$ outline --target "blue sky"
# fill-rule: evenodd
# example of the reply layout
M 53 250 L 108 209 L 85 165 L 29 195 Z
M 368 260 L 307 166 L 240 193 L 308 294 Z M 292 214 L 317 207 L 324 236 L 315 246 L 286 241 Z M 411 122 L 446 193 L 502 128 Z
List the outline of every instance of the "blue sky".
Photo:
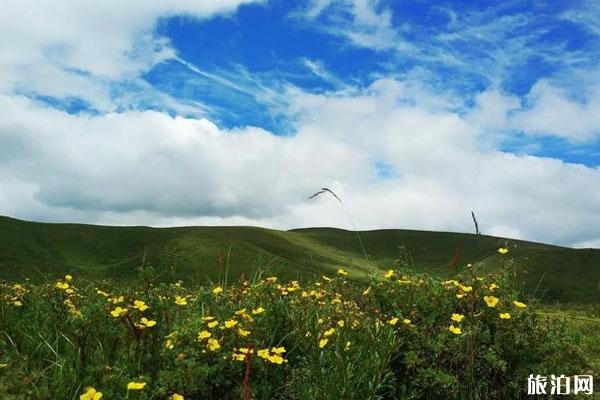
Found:
M 132 0 L 128 2 L 109 0 L 91 5 L 68 0 L 60 8 L 47 1 L 24 0 L 9 6 L 0 18 L 0 213 L 35 220 L 149 225 L 242 224 L 284 228 L 321 225 L 348 227 L 345 215 L 327 200 L 307 201 L 306 196 L 322 186 L 331 187 L 343 196 L 361 229 L 399 227 L 470 232 L 470 209 L 476 211 L 486 233 L 579 246 L 600 246 L 600 148 L 600 4 L 593 0 L 538 1 L 238 0 Z

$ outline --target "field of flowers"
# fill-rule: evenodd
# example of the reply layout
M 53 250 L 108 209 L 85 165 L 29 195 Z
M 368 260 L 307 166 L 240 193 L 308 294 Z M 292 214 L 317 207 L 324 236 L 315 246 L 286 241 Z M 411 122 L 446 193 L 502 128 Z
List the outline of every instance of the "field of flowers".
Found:
M 0 347 L 0 399 L 314 399 L 506 399 L 524 398 L 528 374 L 575 374 L 587 369 L 586 361 L 564 324 L 534 313 L 535 303 L 527 303 L 511 288 L 507 276 L 479 275 L 471 269 L 448 281 L 397 269 L 372 275 L 370 283 L 351 282 L 342 267 L 335 276 L 325 276 L 312 282 L 280 281 L 276 276 L 261 276 L 231 284 L 189 288 L 180 283 L 140 284 L 139 288 L 112 287 L 106 282 L 85 282 L 69 275 L 49 284 L 6 283 L 1 284 Z

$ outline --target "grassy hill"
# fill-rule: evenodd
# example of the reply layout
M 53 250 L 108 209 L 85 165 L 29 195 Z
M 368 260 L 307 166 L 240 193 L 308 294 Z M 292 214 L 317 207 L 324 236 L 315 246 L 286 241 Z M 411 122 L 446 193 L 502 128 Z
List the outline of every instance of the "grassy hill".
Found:
M 407 230 L 380 230 L 359 232 L 368 256 L 365 257 L 356 233 L 333 228 L 314 228 L 283 231 L 252 227 L 180 227 L 176 228 L 114 227 L 76 224 L 55 224 L 28 222 L 0 216 L 0 279 L 44 279 L 69 273 L 85 277 L 107 279 L 122 283 L 138 279 L 137 269 L 142 265 L 151 266 L 164 280 L 181 279 L 193 282 L 224 279 L 226 272 L 232 280 L 260 269 L 272 271 L 285 278 L 302 278 L 334 271 L 342 265 L 357 279 L 365 278 L 371 268 L 388 268 L 395 263 L 402 263 L 416 270 L 422 270 L 440 275 L 450 275 L 470 262 L 483 271 L 498 269 L 507 261 L 495 251 L 500 246 L 510 246 L 510 255 L 519 273 L 517 278 L 526 292 L 549 301 L 574 302 L 595 302 L 599 300 L 600 266 L 600 249 L 575 249 L 481 235 Z M 459 255 L 458 267 L 450 268 L 454 255 Z

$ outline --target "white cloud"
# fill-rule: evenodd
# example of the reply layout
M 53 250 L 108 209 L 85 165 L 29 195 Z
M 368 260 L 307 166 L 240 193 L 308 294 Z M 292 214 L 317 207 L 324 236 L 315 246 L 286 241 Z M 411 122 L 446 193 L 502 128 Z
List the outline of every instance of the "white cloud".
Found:
M 91 3 L 74 0 L 65 0 L 58 3 L 48 0 L 10 0 L 4 3 L 0 17 L 0 91 L 5 92 L 19 91 L 32 92 L 58 97 L 79 97 L 89 101 L 98 109 L 108 111 L 114 107 L 107 92 L 106 83 L 129 79 L 136 79 L 138 75 L 160 61 L 173 56 L 174 52 L 166 39 L 155 35 L 154 30 L 157 18 L 176 15 L 186 15 L 197 18 L 205 18 L 220 13 L 235 11 L 236 6 L 253 0 L 192 0 L 122 1 L 110 0 Z

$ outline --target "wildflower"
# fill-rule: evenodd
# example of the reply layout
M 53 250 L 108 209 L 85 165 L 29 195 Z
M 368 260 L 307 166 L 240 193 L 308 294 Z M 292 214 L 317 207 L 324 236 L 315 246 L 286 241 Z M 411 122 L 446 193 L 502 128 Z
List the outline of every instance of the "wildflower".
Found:
M 498 288 L 500 287 L 495 283 L 492 283 L 489 287 L 488 289 L 491 291 L 493 291 Z
M 127 390 L 143 390 L 147 384 L 146 382 L 138 382 L 132 381 L 127 384 Z
M 268 359 L 271 363 L 278 364 L 282 364 L 284 360 L 280 355 L 270 355 L 268 358 Z
M 465 286 L 461 284 L 459 284 L 459 286 L 460 290 L 464 292 L 464 293 L 468 293 L 472 291 L 472 286 Z
M 203 321 L 211 321 L 215 319 L 215 317 L 211 316 L 207 316 L 200 319 Z
M 242 315 L 246 314 L 246 308 L 242 308 L 244 309 L 241 309 L 237 311 L 236 310 L 234 314 L 240 316 L 238 315 Z
M 210 338 L 212 335 L 212 333 L 208 331 L 204 330 L 198 333 L 198 339 L 199 341 L 205 339 Z
M 255 315 L 257 315 L 262 313 L 266 310 L 261 306 L 260 306 L 257 308 L 252 310 L 252 314 Z
M 246 357 L 244 354 L 238 354 L 234 353 L 232 356 L 232 359 L 235 361 L 245 361 Z
M 455 313 L 453 313 L 451 317 L 451 321 L 452 320 L 456 322 L 460 322 L 464 319 L 464 315 Z
M 238 323 L 237 321 L 232 319 L 233 320 L 228 320 L 224 322 L 225 329 L 226 328 L 231 328 L 235 327 Z
M 95 389 L 95 388 L 91 387 L 87 387 L 82 395 L 80 395 L 80 400 L 98 400 L 102 398 L 103 394 Z
M 351 341 L 347 341 L 345 346 L 344 351 L 348 351 L 350 349 L 351 345 Z
M 337 325 L 341 328 L 343 328 L 345 324 L 345 321 L 343 320 L 339 320 L 337 323 Z
M 208 328 L 213 328 L 217 326 L 218 325 L 218 321 L 214 320 L 216 321 L 209 322 L 207 325 Z
M 55 286 L 59 289 L 64 290 L 68 289 L 71 286 L 68 283 L 64 282 L 65 283 L 58 281 Z
M 459 299 L 463 298 L 465 295 L 464 293 L 458 293 L 460 294 L 456 294 L 456 297 Z
M 321 339 L 319 342 L 319 348 L 323 349 L 327 344 L 328 343 L 328 339 L 324 338 L 326 339 Z
M 134 300 L 134 304 L 133 308 L 137 309 L 142 312 L 149 308 L 144 301 L 138 300 Z
M 403 322 L 405 325 L 409 325 L 413 322 L 409 319 L 404 319 Z
M 335 333 L 335 328 L 330 328 L 330 329 L 326 331 L 323 333 L 323 337 L 327 337 L 333 335 L 334 331 Z
M 173 393 L 170 397 L 169 400 L 185 400 L 183 395 L 181 395 L 177 393 Z
M 510 251 L 506 248 L 502 247 L 497 250 L 498 252 L 499 253 L 503 255 L 507 254 Z
M 257 354 L 260 358 L 267 359 L 269 356 L 269 350 L 267 349 L 260 349 L 262 350 L 258 350 Z
M 395 272 L 395 271 L 391 269 L 387 271 L 385 275 L 385 278 L 390 279 L 394 276 Z
M 452 325 L 449 326 L 449 331 L 454 334 L 456 335 L 460 335 L 462 332 L 460 328 Z
M 140 323 L 145 329 L 146 327 L 149 328 L 155 326 L 157 322 L 154 320 L 150 320 L 144 317 L 142 317 L 140 321 Z
M 362 292 L 363 297 L 364 296 L 367 296 L 370 292 L 371 288 L 370 285 L 367 289 Z
M 208 341 L 208 349 L 212 351 L 216 351 L 220 349 L 221 348 L 220 344 L 218 340 L 213 338 L 210 338 Z
M 484 301 L 486 302 L 487 306 L 493 308 L 498 304 L 499 300 L 499 299 L 493 296 L 484 296 Z
M 246 336 L 250 335 L 251 331 L 247 330 L 242 329 L 244 328 L 239 328 L 237 331 L 238 335 L 242 337 L 246 337 Z
M 126 314 L 128 310 L 119 306 L 117 306 L 117 307 L 109 313 L 115 318 L 117 318 Z
M 188 304 L 187 300 L 185 297 L 177 296 L 175 298 L 175 304 L 179 306 L 184 306 Z
M 349 274 L 342 268 L 341 268 L 337 270 L 337 274 L 344 276 L 346 276 Z
M 513 300 L 513 304 L 518 308 L 526 308 L 527 306 L 526 304 L 515 300 L 514 302 Z
M 101 295 L 105 297 L 109 297 L 110 295 L 108 293 L 98 289 L 97 288 L 96 293 L 99 295 Z
M 389 325 L 395 326 L 399 320 L 399 318 L 395 317 L 393 318 L 391 318 L 388 322 Z
M 270 277 L 269 277 L 265 279 L 268 283 L 274 283 L 276 282 L 278 278 L 274 276 Z
M 123 302 L 124 302 L 124 296 L 119 296 L 117 297 L 113 297 L 111 300 L 112 303 L 115 304 L 119 304 Z
M 70 275 L 65 275 L 65 277 L 64 277 L 67 282 L 69 282 L 73 280 L 73 277 Z
M 165 343 L 165 348 L 169 349 L 167 350 L 172 350 L 174 347 L 174 343 L 172 339 L 167 339 Z
M 333 279 L 326 276 L 323 275 L 322 278 L 324 280 L 327 282 L 333 281 L 331 280 Z M 339 271 L 338 272 L 339 274 Z
M 500 313 L 499 315 L 500 319 L 510 319 L 511 317 L 510 313 L 506 313 L 508 312 L 504 313 Z
M 13 305 L 17 307 L 21 307 L 22 306 L 22 302 L 19 300 L 15 300 L 14 302 L 13 300 Z
M 223 292 L 223 288 L 219 286 L 220 287 L 215 287 L 212 291 L 213 294 L 218 295 L 222 293 Z

